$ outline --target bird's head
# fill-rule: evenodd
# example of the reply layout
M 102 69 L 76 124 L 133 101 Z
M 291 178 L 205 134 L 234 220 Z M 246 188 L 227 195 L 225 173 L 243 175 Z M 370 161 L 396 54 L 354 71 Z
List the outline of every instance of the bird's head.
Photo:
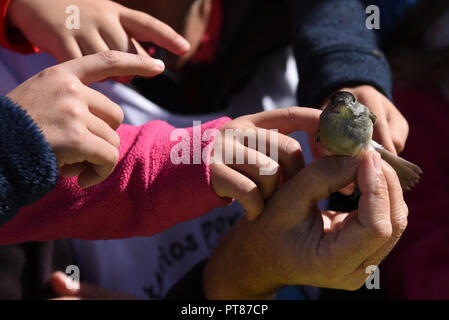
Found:
M 354 112 L 355 108 L 356 108 L 357 100 L 354 95 L 350 92 L 342 91 L 343 92 L 338 92 L 333 95 L 330 100 L 325 110 L 327 112 L 333 115 L 338 115 L 338 118 L 353 119 L 357 118 Z

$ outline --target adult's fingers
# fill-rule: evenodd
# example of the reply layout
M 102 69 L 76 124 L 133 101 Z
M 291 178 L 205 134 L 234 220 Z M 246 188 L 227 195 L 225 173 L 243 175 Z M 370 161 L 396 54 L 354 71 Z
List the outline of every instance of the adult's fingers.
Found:
M 392 235 L 388 241 L 370 257 L 366 261 L 365 265 L 378 265 L 393 248 L 394 247 L 407 226 L 407 222 L 408 208 L 404 200 L 401 186 L 396 173 L 392 167 L 383 160 L 383 167 L 382 169 L 387 183 L 390 207 L 390 218 L 392 229 Z
M 300 107 L 291 107 L 272 110 L 251 115 L 245 116 L 245 118 L 251 121 L 257 127 L 268 129 L 278 129 L 280 133 L 287 134 L 297 131 L 304 131 L 314 133 L 318 130 L 319 117 L 322 111 L 316 109 Z
M 122 52 L 109 50 L 99 53 L 83 57 L 79 59 L 72 60 L 60 65 L 69 70 L 85 84 L 89 84 L 93 82 L 101 81 L 105 79 L 118 76 L 135 75 L 150 77 L 155 76 L 163 72 L 165 67 L 162 61 L 146 56 L 138 55 Z
M 225 197 L 234 198 L 238 200 L 245 210 L 245 214 L 249 220 L 255 220 L 264 208 L 264 200 L 261 192 L 255 183 L 244 175 L 221 163 L 212 163 L 210 166 L 211 174 L 213 171 L 212 187 L 219 197 Z
M 123 121 L 124 117 L 124 113 L 122 109 L 115 103 L 105 96 L 99 92 L 95 90 L 85 86 L 86 92 L 87 102 L 89 106 L 89 111 L 95 116 L 101 119 L 107 123 L 114 131 L 120 126 Z
M 333 249 L 333 253 L 341 259 L 345 259 L 352 262 L 355 269 L 364 262 L 388 242 L 392 234 L 392 229 L 390 213 L 390 200 L 388 187 L 386 178 L 382 170 L 382 161 L 379 154 L 375 151 L 369 150 L 365 155 L 361 161 L 358 170 L 358 182 L 361 193 L 357 214 L 354 219 L 342 228 L 337 236 L 338 241 Z
M 146 42 L 151 42 L 176 54 L 184 54 L 190 50 L 190 44 L 180 35 L 174 31 L 171 27 L 157 19 L 149 15 L 139 11 L 127 9 L 121 13 L 120 19 L 122 24 L 129 35 L 139 41 Z
M 321 200 L 327 197 L 332 193 L 343 187 L 355 178 L 357 169 L 357 160 L 351 157 L 339 156 L 327 156 L 316 159 L 284 184 L 279 191 L 275 193 L 268 203 L 269 206 L 272 202 L 276 206 L 283 203 L 287 204 L 283 209 L 283 215 L 278 219 L 283 219 L 283 223 L 288 226 L 298 225 L 310 216 L 310 209 L 314 206 Z

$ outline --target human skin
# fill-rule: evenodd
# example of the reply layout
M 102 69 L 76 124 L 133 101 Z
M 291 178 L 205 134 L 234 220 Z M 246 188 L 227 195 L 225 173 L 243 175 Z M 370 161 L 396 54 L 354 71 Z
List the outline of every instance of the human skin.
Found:
M 402 195 L 402 190 L 394 170 L 382 160 L 376 151 L 368 151 L 358 165 L 356 160 L 348 157 L 332 156 L 317 159 L 286 182 L 268 201 L 258 220 L 252 222 L 242 219 L 229 231 L 214 251 L 205 269 L 203 276 L 203 288 L 207 299 L 268 299 L 283 285 L 305 285 L 350 290 L 358 289 L 368 278 L 366 271 L 367 266 L 378 265 L 394 246 L 406 227 L 408 210 Z M 349 213 L 322 211 L 317 207 L 317 202 L 352 181 L 356 176 L 361 192 L 358 210 Z
M 103 80 L 110 77 L 131 75 L 154 76 L 164 71 L 164 65 L 147 56 L 142 56 L 116 51 L 107 51 L 98 54 L 80 58 L 46 69 L 26 81 L 7 94 L 9 98 L 23 108 L 30 115 L 40 128 L 55 153 L 61 173 L 64 177 L 78 176 L 78 183 L 85 188 L 92 186 L 106 179 L 112 172 L 119 158 L 118 149 L 120 139 L 115 131 L 123 120 L 123 112 L 120 107 L 98 92 L 88 87 L 90 83 Z
M 278 187 L 281 177 L 283 181 L 287 180 L 304 166 L 300 144 L 294 139 L 286 135 L 296 131 L 314 132 L 318 125 L 320 111 L 315 109 L 296 107 L 277 109 L 240 117 L 227 123 L 220 128 L 219 133 L 215 138 L 212 153 L 212 162 L 210 166 L 210 177 L 212 186 L 217 195 L 237 199 L 244 208 L 246 217 L 250 220 L 255 220 L 264 208 L 264 201 L 270 198 Z M 238 130 L 253 133 L 255 137 L 253 146 L 250 146 L 248 141 L 240 140 L 226 134 L 229 129 L 234 133 Z M 277 159 L 273 159 L 266 155 L 270 148 L 271 138 L 277 139 Z M 233 158 L 231 163 L 227 163 L 225 156 L 225 148 L 233 149 Z M 243 163 L 236 162 L 236 155 L 238 151 L 242 152 L 244 159 Z M 270 174 L 261 174 L 265 168 L 270 170 Z M 264 144 L 265 150 L 260 150 L 261 139 Z M 269 131 L 272 128 L 276 128 L 278 132 Z M 254 164 L 250 160 L 251 156 L 255 159 Z M 221 149 L 218 155 L 213 152 Z
M 43 0 L 39 1 L 31 0 L 13 0 L 10 5 L 8 12 L 8 20 L 11 26 L 18 28 L 32 44 L 56 57 L 61 62 L 87 55 L 109 50 L 114 50 L 147 55 L 144 49 L 135 40 L 143 42 L 152 42 L 178 55 L 184 54 L 190 50 L 190 44 L 169 26 L 148 14 L 131 9 L 109 0 Z M 74 5 L 79 8 L 80 28 L 71 30 L 65 26 L 67 18 L 66 8 Z

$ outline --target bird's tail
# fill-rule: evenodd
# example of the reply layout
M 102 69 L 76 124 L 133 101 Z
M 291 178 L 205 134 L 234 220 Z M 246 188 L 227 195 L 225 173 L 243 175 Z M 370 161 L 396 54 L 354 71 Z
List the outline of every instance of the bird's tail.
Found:
M 409 191 L 419 182 L 420 176 L 423 172 L 420 167 L 400 157 L 393 154 L 387 150 L 381 145 L 372 140 L 374 149 L 379 152 L 383 160 L 389 163 L 391 167 L 395 170 L 398 176 L 403 191 Z

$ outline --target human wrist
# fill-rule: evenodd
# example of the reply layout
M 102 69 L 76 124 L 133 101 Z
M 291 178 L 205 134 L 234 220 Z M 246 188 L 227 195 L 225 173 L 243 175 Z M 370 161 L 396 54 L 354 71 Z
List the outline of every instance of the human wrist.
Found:
M 262 251 L 268 252 L 260 246 L 256 247 L 254 245 L 256 239 L 251 236 L 251 231 L 246 229 L 246 224 L 254 223 L 243 219 L 232 228 L 213 252 L 204 270 L 203 277 L 203 291 L 206 299 L 217 300 L 231 299 L 248 300 L 257 300 L 270 299 L 282 285 L 280 283 L 276 284 L 276 273 L 271 271 L 273 266 L 269 254 L 262 255 Z M 245 234 L 244 240 L 238 235 Z

